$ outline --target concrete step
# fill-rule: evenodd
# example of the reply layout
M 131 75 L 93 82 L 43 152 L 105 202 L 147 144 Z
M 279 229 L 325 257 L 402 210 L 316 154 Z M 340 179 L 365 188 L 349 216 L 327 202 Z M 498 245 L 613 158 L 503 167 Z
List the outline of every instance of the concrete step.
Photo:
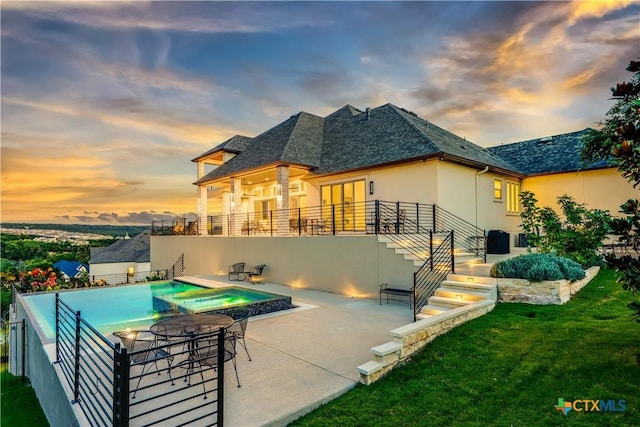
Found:
M 464 266 L 456 269 L 456 273 L 469 276 L 480 277 L 490 277 L 490 271 L 493 264 L 485 263 L 481 260 L 475 263 Z
M 437 308 L 439 307 L 450 308 L 455 308 L 470 304 L 476 301 L 471 301 L 458 298 L 452 298 L 435 295 L 430 297 L 428 301 L 428 305 L 433 306 Z
M 497 279 L 492 277 L 474 276 L 456 273 L 452 273 L 447 276 L 447 280 L 454 282 L 461 282 L 474 284 L 495 285 L 497 284 Z
M 444 280 L 441 285 L 441 288 L 447 289 L 452 291 L 461 292 L 466 292 L 470 293 L 489 299 L 497 300 L 497 286 L 493 285 L 481 284 L 469 282 L 457 282 L 449 280 Z
M 448 308 L 432 306 L 430 305 L 425 305 L 421 310 L 421 314 L 431 316 L 436 315 L 442 313 L 448 310 Z
M 448 287 L 440 286 L 433 294 L 437 296 L 446 297 L 452 299 L 461 299 L 465 301 L 475 302 L 481 300 L 486 299 L 489 295 L 468 290 L 462 290 Z

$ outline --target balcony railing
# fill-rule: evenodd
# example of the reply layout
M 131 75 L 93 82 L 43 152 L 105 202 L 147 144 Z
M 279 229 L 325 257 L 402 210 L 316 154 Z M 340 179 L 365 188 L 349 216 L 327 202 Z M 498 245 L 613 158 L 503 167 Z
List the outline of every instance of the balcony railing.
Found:
M 255 236 L 296 235 L 305 236 L 345 234 L 421 234 L 434 229 L 435 219 L 434 205 L 402 202 L 375 201 L 336 204 L 290 209 L 208 216 L 206 225 L 198 222 L 197 218 L 177 218 L 172 221 L 154 221 L 151 226 L 153 235 L 196 235 L 201 234 L 227 236 Z M 207 232 L 200 233 L 200 229 Z

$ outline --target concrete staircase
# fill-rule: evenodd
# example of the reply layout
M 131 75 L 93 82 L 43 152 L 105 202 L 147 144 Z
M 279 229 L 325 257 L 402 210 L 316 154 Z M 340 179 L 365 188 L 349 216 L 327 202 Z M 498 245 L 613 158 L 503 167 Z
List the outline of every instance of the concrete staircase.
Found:
M 425 261 L 430 256 L 428 248 L 423 248 L 426 244 L 428 238 L 428 234 L 410 234 L 394 235 L 391 239 L 388 235 L 382 234 L 378 234 L 378 242 L 385 245 L 387 248 L 392 249 L 398 254 L 403 256 L 405 260 L 412 261 L 415 268 L 423 265 Z M 458 265 L 474 264 L 484 261 L 473 253 L 464 248 L 454 248 L 454 257 L 456 265 L 456 270 Z M 444 235 L 433 234 L 433 248 L 438 247 L 444 239 Z
M 480 301 L 491 301 L 495 302 L 497 299 L 497 282 L 495 278 L 474 276 L 455 274 L 449 274 L 439 287 L 429 299 L 427 304 L 416 317 L 420 319 L 425 319 L 440 315 L 454 309 L 463 309 L 457 311 L 464 312 L 464 308 Z

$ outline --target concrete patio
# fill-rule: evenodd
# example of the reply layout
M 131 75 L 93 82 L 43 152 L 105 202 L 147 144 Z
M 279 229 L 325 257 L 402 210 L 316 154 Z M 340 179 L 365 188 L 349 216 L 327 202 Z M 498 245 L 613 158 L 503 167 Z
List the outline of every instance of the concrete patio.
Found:
M 246 342 L 253 361 L 249 361 L 241 347 L 237 357 L 241 388 L 236 387 L 233 369 L 229 365 L 225 373 L 225 425 L 230 426 L 246 427 L 255 426 L 283 426 L 351 389 L 359 383 L 359 373 L 356 368 L 371 357 L 371 348 L 389 340 L 389 330 L 412 322 L 413 318 L 411 310 L 408 305 L 396 302 L 379 304 L 377 299 L 361 299 L 268 283 L 253 285 L 242 282 L 229 282 L 234 284 L 290 296 L 299 309 L 251 318 L 247 329 Z M 212 276 L 197 276 L 184 279 L 196 283 L 227 282 L 226 277 Z

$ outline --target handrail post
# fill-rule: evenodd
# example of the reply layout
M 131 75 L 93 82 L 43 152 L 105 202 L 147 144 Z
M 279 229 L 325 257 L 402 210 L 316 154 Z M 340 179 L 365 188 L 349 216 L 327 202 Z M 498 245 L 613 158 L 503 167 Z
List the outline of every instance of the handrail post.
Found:
M 332 225 L 332 235 L 335 235 L 336 233 L 336 225 L 335 208 L 335 204 L 333 204 L 331 205 Z
M 270 231 L 270 235 L 273 236 L 273 212 L 271 209 L 269 212 Z
M 455 274 L 455 258 L 454 254 L 455 242 L 454 235 L 454 231 L 452 228 L 451 235 L 451 269 L 453 274 Z
M 71 403 L 75 403 L 79 402 L 79 392 L 80 370 L 80 337 L 81 329 L 80 325 L 81 319 L 81 312 L 76 310 L 75 317 L 76 324 L 75 327 L 75 344 L 74 367 L 74 384 L 73 389 L 74 395 L 74 399 Z
M 114 382 L 113 405 L 113 425 L 116 427 L 127 427 L 129 424 L 129 402 L 130 364 L 130 360 L 126 347 L 121 347 L 117 343 L 114 352 Z
M 225 337 L 226 329 L 221 327 L 218 331 L 218 350 L 217 359 L 218 363 L 217 376 L 217 426 L 223 427 L 224 423 L 224 373 L 225 351 L 226 347 L 225 342 Z
M 432 225 L 433 231 L 436 231 L 436 206 L 435 202 L 432 206 Z
M 374 224 L 375 233 L 377 236 L 380 232 L 380 202 L 379 200 L 375 200 L 375 215 L 374 213 L 375 219 Z
M 487 242 L 486 233 L 486 229 L 484 229 L 482 230 L 483 234 L 483 248 L 484 252 L 483 253 L 484 263 L 488 262 L 487 261 Z
M 298 208 L 298 227 L 298 234 L 300 237 L 301 233 L 301 208 Z
M 60 352 L 59 335 L 60 337 L 59 330 L 59 301 L 60 303 L 59 297 L 59 293 L 56 292 L 55 297 L 55 314 L 56 318 L 55 325 L 55 341 L 56 345 L 55 349 L 56 353 L 56 358 L 55 363 L 59 363 L 60 361 Z
M 416 234 L 420 234 L 420 222 L 419 207 L 419 203 L 416 203 Z
M 395 233 L 396 235 L 399 234 L 400 228 L 400 203 L 398 200 L 396 203 L 396 212 L 395 229 Z
M 433 271 L 433 246 L 433 230 L 430 230 L 429 233 L 429 245 L 430 251 L 429 255 L 430 265 L 430 270 Z
M 24 383 L 26 378 L 25 371 L 25 363 L 26 341 L 25 343 L 26 335 L 26 323 L 25 318 L 21 318 L 21 341 L 22 345 L 21 354 L 21 382 Z

